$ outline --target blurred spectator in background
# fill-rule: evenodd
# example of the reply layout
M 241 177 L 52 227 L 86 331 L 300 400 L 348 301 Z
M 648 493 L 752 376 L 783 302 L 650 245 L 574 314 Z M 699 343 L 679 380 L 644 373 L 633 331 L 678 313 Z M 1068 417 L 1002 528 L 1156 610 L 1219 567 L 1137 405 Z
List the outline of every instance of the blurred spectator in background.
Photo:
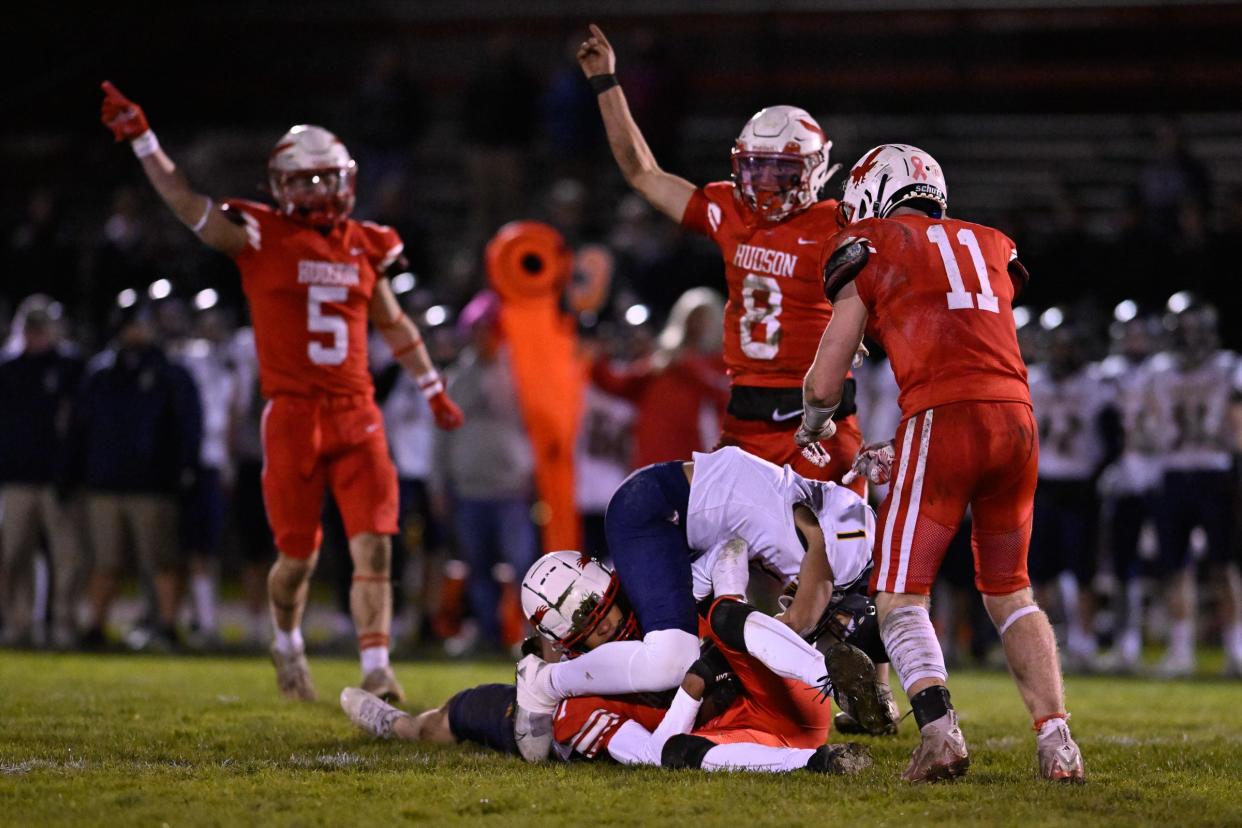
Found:
M 593 181 L 601 167 L 598 157 L 604 143 L 604 131 L 598 115 L 596 95 L 577 65 L 576 54 L 581 38 L 576 32 L 566 41 L 565 58 L 553 72 L 542 100 L 543 129 L 548 145 L 550 160 L 558 172 L 580 180 Z
M 196 386 L 202 412 L 202 436 L 197 472 L 192 486 L 184 492 L 181 504 L 180 535 L 183 549 L 188 553 L 190 594 L 194 613 L 194 643 L 200 647 L 217 647 L 219 643 L 216 597 L 221 539 L 226 515 L 226 486 L 231 482 L 232 472 L 229 454 L 229 431 L 237 378 L 230 341 L 231 329 L 224 311 L 213 305 L 200 310 L 194 320 L 194 336 L 176 343 L 173 358 L 188 370 Z
M 1201 213 L 1206 213 L 1210 202 L 1211 182 L 1207 167 L 1190 151 L 1179 125 L 1171 118 L 1165 118 L 1155 124 L 1152 154 L 1140 169 L 1137 184 L 1147 232 L 1155 239 L 1167 244 L 1176 234 L 1180 225 L 1178 213 L 1186 203 L 1196 205 Z
M 49 188 L 41 187 L 31 192 L 28 198 L 24 216 L 19 220 L 10 237 L 6 258 L 4 279 L 0 281 L 0 293 L 7 295 L 12 302 L 37 291 L 48 290 L 60 295 L 72 296 L 78 287 L 77 281 L 78 251 L 63 222 L 61 206 L 56 194 Z
M 51 644 L 60 650 L 76 644 L 76 613 L 78 596 L 87 561 L 82 542 L 81 504 L 58 487 L 64 471 L 66 441 L 74 397 L 84 367 L 79 359 L 61 348 L 60 305 L 39 294 L 24 301 L 20 315 L 20 354 L 0 360 L 0 502 L 4 517 L 0 529 L 0 606 L 4 622 L 4 643 L 9 646 L 29 645 L 44 639 L 33 623 L 34 597 L 33 561 L 40 548 L 46 549 L 50 560 L 52 608 Z
M 592 381 L 600 390 L 633 402 L 637 407 L 631 468 L 639 468 L 652 463 L 690 458 L 693 451 L 710 451 L 720 438 L 722 416 L 730 394 L 721 352 L 723 339 L 723 298 L 710 288 L 692 288 L 677 300 L 657 340 L 653 355 L 620 368 L 605 360 L 596 360 L 592 370 Z
M 1030 391 L 1039 432 L 1038 487 L 1036 491 L 1030 555 L 1031 580 L 1040 595 L 1041 605 L 1053 606 L 1050 591 L 1059 588 L 1061 607 L 1067 624 L 1063 656 L 1068 668 L 1087 669 L 1095 666 L 1097 647 L 1093 626 L 1095 604 L 1093 591 L 1099 556 L 1098 535 L 1099 507 L 1096 482 L 1101 469 L 1120 453 L 1120 428 L 1110 394 L 1111 386 L 1103 381 L 1097 366 L 1088 363 L 1088 345 L 1083 328 L 1067 320 L 1050 331 L 1047 360 L 1029 369 Z
M 520 213 L 522 204 L 522 190 L 526 160 L 537 127 L 539 86 L 509 34 L 495 34 L 477 63 L 478 68 L 467 84 L 461 122 L 467 174 L 471 185 L 471 233 L 480 239 Z
M 87 489 L 87 518 L 95 555 L 90 591 L 92 617 L 86 643 L 95 647 L 105 643 L 105 629 L 128 551 L 132 550 L 142 572 L 154 582 L 158 623 L 148 643 L 155 649 L 172 649 L 179 641 L 175 627 L 182 565 L 178 541 L 178 495 L 194 487 L 202 441 L 202 414 L 193 380 L 184 369 L 170 361 L 156 341 L 150 307 L 137 304 L 118 309 L 115 344 L 91 360 L 76 409 L 74 443 L 77 466 L 71 479 Z
M 432 471 L 434 432 L 433 415 L 415 380 L 391 357 L 391 350 L 378 338 L 372 341 L 369 353 L 375 366 L 376 401 L 380 404 L 398 477 L 399 503 L 399 530 L 393 541 L 393 639 L 399 639 L 408 634 L 416 639 L 423 626 L 423 616 L 430 604 L 426 597 L 429 566 L 428 552 L 440 546 L 439 527 L 432 513 L 428 484 Z
M 357 152 L 360 197 L 358 209 L 361 214 L 375 213 L 371 199 L 378 198 L 383 183 L 393 180 L 400 182 L 406 178 L 412 149 L 426 134 L 429 121 L 427 98 L 403 60 L 402 52 L 396 46 L 385 46 L 377 50 L 372 57 L 367 73 L 356 94 L 352 97 L 349 117 L 351 144 Z M 402 238 L 408 242 L 408 237 L 402 231 Z
M 230 443 L 234 468 L 234 485 L 232 501 L 234 524 L 241 545 L 243 598 L 246 612 L 246 641 L 253 646 L 266 648 L 270 634 L 270 624 L 267 611 L 267 576 L 276 555 L 272 533 L 268 523 L 262 493 L 263 448 L 261 423 L 265 405 L 259 390 L 257 355 L 253 328 L 247 326 L 239 329 L 233 336 L 231 348 L 235 372 L 233 404 L 230 420 Z
M 464 308 L 458 321 L 459 333 L 470 340 L 449 374 L 448 391 L 465 413 L 466 425 L 453 433 L 436 433 L 436 492 L 449 497 L 460 554 L 469 568 L 467 594 L 481 643 L 491 647 L 520 643 L 523 636 L 522 621 L 512 630 L 513 611 L 522 619 L 515 585 L 539 553 L 539 544 L 532 518 L 534 455 L 520 411 L 511 368 L 499 326 L 499 297 L 491 291 L 482 291 Z M 505 563 L 503 591 L 493 572 Z M 455 649 L 459 654 L 469 649 L 467 640 Z M 510 628 L 502 638 L 502 619 Z
M 633 456 L 632 433 L 637 409 L 630 401 L 606 392 L 592 382 L 587 387 L 584 399 L 583 418 L 575 451 L 575 500 L 583 522 L 584 552 L 603 561 L 609 558 L 604 526 L 606 508 L 612 495 L 633 469 L 631 462 Z M 579 332 L 579 340 L 592 359 L 607 359 L 620 349 L 616 328 L 609 324 L 601 324 L 595 328 Z

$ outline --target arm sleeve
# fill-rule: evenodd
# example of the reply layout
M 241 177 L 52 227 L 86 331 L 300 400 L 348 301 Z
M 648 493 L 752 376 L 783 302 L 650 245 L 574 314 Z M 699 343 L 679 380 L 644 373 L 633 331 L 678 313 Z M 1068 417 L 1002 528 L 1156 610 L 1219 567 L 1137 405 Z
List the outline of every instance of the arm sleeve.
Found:
M 652 734 L 636 721 L 628 720 L 619 727 L 608 742 L 607 749 L 609 756 L 620 764 L 631 765 L 660 765 L 659 756 L 652 762 L 648 749 Z

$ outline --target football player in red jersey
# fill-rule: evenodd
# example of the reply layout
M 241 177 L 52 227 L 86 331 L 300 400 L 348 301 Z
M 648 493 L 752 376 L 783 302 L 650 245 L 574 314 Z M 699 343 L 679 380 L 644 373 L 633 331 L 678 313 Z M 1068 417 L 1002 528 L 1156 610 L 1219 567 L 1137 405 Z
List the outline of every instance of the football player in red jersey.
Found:
M 804 418 L 795 440 L 808 449 L 833 430 L 832 414 L 856 348 L 865 331 L 885 346 L 897 381 L 903 420 L 897 431 L 894 482 L 880 512 L 872 578 L 883 641 L 911 702 L 923 738 L 903 776 L 910 781 L 928 781 L 964 774 L 970 761 L 949 697 L 943 656 L 927 611 L 930 587 L 967 506 L 972 509 L 976 584 L 997 627 L 1019 691 L 1034 720 L 1041 775 L 1053 780 L 1082 780 L 1084 763 L 1068 727 L 1053 629 L 1033 598 L 1026 568 L 1038 461 L 1038 435 L 1013 318 L 1013 299 L 1028 279 L 1012 241 L 995 229 L 946 217 L 947 191 L 940 167 L 929 154 L 909 145 L 882 145 L 868 152 L 851 171 L 840 207 L 847 226 L 833 242 L 823 267 L 824 289 L 835 309 L 805 382 Z
M 390 536 L 397 532 L 397 484 L 369 371 L 366 350 L 368 322 L 375 324 L 398 360 L 417 379 L 441 429 L 460 427 L 463 414 L 447 395 L 414 323 L 403 313 L 387 280 L 388 270 L 401 264 L 403 244 L 393 229 L 348 218 L 354 203 L 355 163 L 337 136 L 318 126 L 297 125 L 279 140 L 268 161 L 269 183 L 277 208 L 238 199 L 220 205 L 194 190 L 158 144 L 142 109 L 105 81 L 101 119 L 119 141 L 129 141 L 150 183 L 176 216 L 206 244 L 233 258 L 240 270 L 255 329 L 262 395 L 269 401 L 263 415 L 263 488 L 266 510 L 279 554 L 267 580 L 274 628 L 272 651 L 279 689 L 287 698 L 315 699 L 300 627 L 322 536 L 320 513 L 325 488 L 330 487 L 343 517 L 354 567 L 351 608 L 359 639 L 364 687 L 380 696 L 401 700 L 403 693 L 388 663 L 391 615 Z
M 832 460 L 823 468 L 805 459 L 790 440 L 801 412 L 801 381 L 814 356 L 820 335 L 833 313 L 824 297 L 819 267 L 822 246 L 839 230 L 835 200 L 816 201 L 832 172 L 828 158 L 831 143 L 815 120 L 803 109 L 780 105 L 761 110 L 745 125 L 732 151 L 733 179 L 699 187 L 660 168 L 630 113 L 626 98 L 615 77 L 615 53 L 601 30 L 594 24 L 577 57 L 596 94 L 612 152 L 628 183 L 657 209 L 686 228 L 710 237 L 720 248 L 725 264 L 728 298 L 725 315 L 724 359 L 731 378 L 731 392 L 720 445 L 734 445 L 778 465 L 788 464 L 809 479 L 842 481 L 862 443 L 854 411 L 853 379 L 847 381 L 846 399 L 836 413 L 837 431 L 827 444 Z M 862 496 L 865 480 L 858 476 L 849 485 Z

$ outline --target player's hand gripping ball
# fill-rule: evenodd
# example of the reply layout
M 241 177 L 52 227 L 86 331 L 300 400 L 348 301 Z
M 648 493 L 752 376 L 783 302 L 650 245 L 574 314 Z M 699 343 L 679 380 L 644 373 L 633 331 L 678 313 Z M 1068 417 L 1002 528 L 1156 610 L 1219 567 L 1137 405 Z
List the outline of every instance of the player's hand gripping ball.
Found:
M 110 81 L 104 81 L 101 85 L 104 92 L 104 98 L 101 107 L 101 120 L 104 126 L 111 130 L 117 142 L 136 139 L 149 130 L 149 126 L 142 108 L 127 98 Z

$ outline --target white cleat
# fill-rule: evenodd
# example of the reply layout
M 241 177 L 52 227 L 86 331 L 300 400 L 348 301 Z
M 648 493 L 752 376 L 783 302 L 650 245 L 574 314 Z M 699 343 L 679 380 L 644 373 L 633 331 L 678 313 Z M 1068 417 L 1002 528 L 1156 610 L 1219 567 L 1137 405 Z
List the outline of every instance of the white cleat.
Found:
M 949 710 L 945 715 L 925 725 L 921 730 L 921 741 L 914 751 L 909 764 L 902 776 L 903 780 L 910 782 L 932 782 L 959 777 L 965 774 L 970 763 L 967 747 L 954 710 Z
M 552 717 L 559 700 L 552 695 L 550 687 L 550 665 L 535 655 L 527 655 L 516 664 L 516 702 L 514 714 L 514 735 L 520 753 L 527 762 L 540 762 L 547 759 L 551 749 L 553 736 Z
M 340 704 L 344 712 L 355 725 L 379 738 L 385 739 L 392 737 L 394 725 L 400 718 L 411 718 L 409 714 L 396 708 L 369 692 L 356 687 L 345 687 L 340 694 Z
M 1053 719 L 1045 722 L 1037 736 L 1037 752 L 1041 776 L 1045 779 L 1062 782 L 1085 782 L 1084 767 L 1080 749 L 1072 738 L 1068 725 L 1064 719 Z

